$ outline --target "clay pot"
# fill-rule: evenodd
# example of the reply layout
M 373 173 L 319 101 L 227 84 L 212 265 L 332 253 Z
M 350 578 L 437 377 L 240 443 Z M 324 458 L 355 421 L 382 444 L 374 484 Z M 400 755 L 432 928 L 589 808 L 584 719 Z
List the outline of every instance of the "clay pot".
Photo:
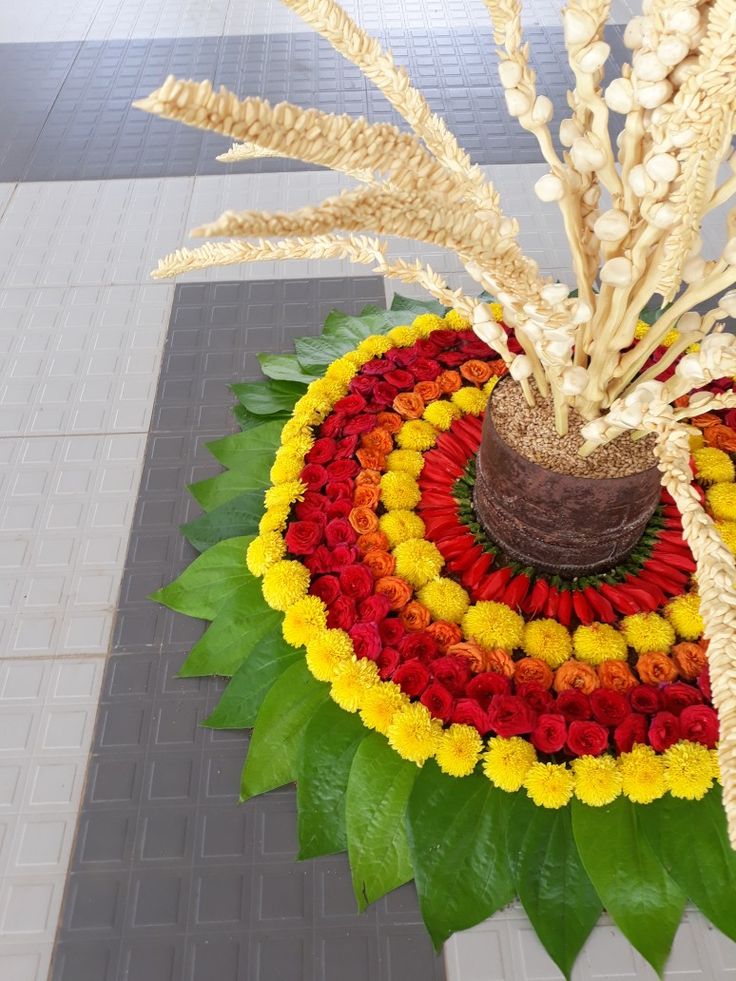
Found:
M 627 556 L 640 538 L 660 499 L 660 475 L 656 465 L 641 472 L 615 478 L 591 478 L 568 475 L 544 468 L 523 456 L 502 439 L 494 426 L 491 414 L 491 398 L 486 412 L 477 464 L 474 504 L 479 519 L 491 539 L 501 547 L 508 557 L 524 564 L 568 578 L 610 569 Z

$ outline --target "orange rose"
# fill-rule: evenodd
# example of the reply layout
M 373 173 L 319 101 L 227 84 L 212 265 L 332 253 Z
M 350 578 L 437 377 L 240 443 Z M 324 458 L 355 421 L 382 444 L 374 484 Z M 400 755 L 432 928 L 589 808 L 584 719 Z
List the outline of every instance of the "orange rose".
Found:
M 421 417 L 425 408 L 424 402 L 420 396 L 412 392 L 410 393 L 401 393 L 394 398 L 393 403 L 393 407 L 400 415 L 406 419 L 417 419 Z
M 444 370 L 437 378 L 437 383 L 442 394 L 450 394 L 459 390 L 462 385 L 461 377 L 457 371 L 453 370 Z
M 399 577 L 392 575 L 382 577 L 375 582 L 375 592 L 386 597 L 389 601 L 391 610 L 396 610 L 402 609 L 411 599 L 413 592 L 411 586 L 404 580 Z
M 361 445 L 370 449 L 374 449 L 381 453 L 386 454 L 393 449 L 393 440 L 391 434 L 385 429 L 379 427 L 365 434 L 361 438 Z
M 574 660 L 568 660 L 559 667 L 555 673 L 554 682 L 554 689 L 558 692 L 569 690 L 579 690 L 585 694 L 589 694 L 600 686 L 598 676 L 592 667 Z
M 385 534 L 379 530 L 360 535 L 357 541 L 357 546 L 359 551 L 362 556 L 373 550 L 387 551 L 389 546 L 388 540 Z
M 363 558 L 364 564 L 368 566 L 375 580 L 392 575 L 395 568 L 395 559 L 390 553 L 376 549 L 371 549 Z
M 449 646 L 447 654 L 465 658 L 469 663 L 472 670 L 477 673 L 484 670 L 485 658 L 485 650 L 478 645 L 472 642 L 459 642 Z
M 698 642 L 681 642 L 672 647 L 671 652 L 674 662 L 681 676 L 688 680 L 696 680 L 707 663 L 707 655 L 708 641 L 704 639 Z
M 462 638 L 462 632 L 459 626 L 445 621 L 435 621 L 427 628 L 427 632 L 434 638 L 437 643 L 442 654 L 445 654 L 451 646 L 460 642 Z
M 637 681 L 626 662 L 610 660 L 600 664 L 597 669 L 601 687 L 618 692 L 625 695 L 629 690 L 637 685 Z
M 502 649 L 484 649 L 484 662 L 483 669 L 491 672 L 500 674 L 508 678 L 514 677 L 515 669 L 515 664 L 506 650 Z
M 460 366 L 460 373 L 465 379 L 478 385 L 485 383 L 491 377 L 492 372 L 487 362 L 482 361 L 478 359 L 471 359 Z
M 379 522 L 377 516 L 370 507 L 360 506 L 352 509 L 348 516 L 349 522 L 353 528 L 360 536 L 378 530 L 379 526 Z
M 691 423 L 703 430 L 712 426 L 721 425 L 721 419 L 715 413 L 705 413 L 691 419 Z
M 643 654 L 637 659 L 636 670 L 642 683 L 655 684 L 669 683 L 676 680 L 678 676 L 678 669 L 674 661 L 665 653 L 656 651 Z
M 371 485 L 380 485 L 381 474 L 378 470 L 367 469 L 359 471 L 355 479 L 355 483 L 358 485 L 362 485 L 366 484 Z
M 430 625 L 431 617 L 429 610 L 417 601 L 412 600 L 403 607 L 400 613 L 399 618 L 407 630 L 411 632 L 416 632 L 424 629 Z
M 388 432 L 392 434 L 396 433 L 401 428 L 403 421 L 399 415 L 393 412 L 385 411 L 377 414 L 376 419 L 377 424 Z
M 425 405 L 439 398 L 440 394 L 440 388 L 437 381 L 425 380 L 417 383 L 414 387 L 414 391 L 423 401 Z
M 504 361 L 500 358 L 488 363 L 492 376 L 504 376 L 508 371 L 508 367 Z
M 736 433 L 729 427 L 725 425 L 710 426 L 703 430 L 703 436 L 705 441 L 708 446 L 714 447 L 730 453 L 736 452 Z
M 545 689 L 549 689 L 552 685 L 554 677 L 552 670 L 544 661 L 538 658 L 530 657 L 526 657 L 515 663 L 514 672 L 514 680 L 517 685 L 524 684 L 534 684 L 539 685 Z
M 354 505 L 357 507 L 367 507 L 373 509 L 377 507 L 380 497 L 380 486 L 373 484 L 363 484 L 355 487 L 354 498 Z
M 363 469 L 385 471 L 385 455 L 379 451 L 366 447 L 362 447 L 356 451 L 356 455 Z

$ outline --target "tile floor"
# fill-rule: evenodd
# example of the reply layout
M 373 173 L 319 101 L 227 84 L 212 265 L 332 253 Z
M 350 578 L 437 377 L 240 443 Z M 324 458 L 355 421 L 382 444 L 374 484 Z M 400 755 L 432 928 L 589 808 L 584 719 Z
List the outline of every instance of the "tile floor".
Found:
M 143 596 L 188 560 L 176 525 L 194 513 L 184 483 L 215 471 L 203 445 L 229 428 L 227 381 L 254 373 L 258 349 L 285 350 L 294 334 L 316 328 L 332 303 L 353 308 L 382 298 L 385 287 L 365 270 L 341 262 L 268 264 L 184 277 L 178 287 L 147 278 L 160 256 L 186 242 L 186 230 L 230 207 L 294 207 L 337 192 L 346 182 L 330 173 L 275 161 L 226 169 L 212 160 L 224 141 L 134 113 L 128 104 L 171 71 L 215 78 L 250 92 L 390 119 L 386 104 L 276 0 L 37 0 L 0 3 L 0 792 L 0 980 L 7 981 L 195 981 L 216 976 L 223 981 L 440 981 L 521 981 L 558 978 L 517 907 L 454 939 L 437 961 L 419 925 L 413 889 L 403 889 L 361 918 L 354 916 L 342 859 L 295 865 L 293 796 L 286 790 L 239 808 L 233 794 L 245 742 L 243 735 L 216 736 L 195 725 L 218 697 L 217 685 L 175 679 L 176 669 L 200 628 L 148 604 Z M 543 169 L 532 143 L 506 120 L 495 78 L 488 20 L 482 0 L 344 0 L 352 15 L 391 44 L 499 187 L 506 210 L 521 220 L 523 245 L 546 270 L 565 279 L 568 262 L 558 213 L 535 200 L 530 188 Z M 676 942 L 668 978 L 719 980 L 736 976 L 736 947 L 690 912 Z M 559 42 L 559 0 L 525 0 L 525 17 L 542 85 L 561 109 L 566 80 Z M 574 979 L 649 978 L 653 974 L 603 920 L 586 949 Z M 467 284 L 449 253 L 395 242 L 397 253 L 420 256 L 456 284 Z M 634 0 L 613 0 L 611 36 L 615 60 L 623 57 L 619 32 Z

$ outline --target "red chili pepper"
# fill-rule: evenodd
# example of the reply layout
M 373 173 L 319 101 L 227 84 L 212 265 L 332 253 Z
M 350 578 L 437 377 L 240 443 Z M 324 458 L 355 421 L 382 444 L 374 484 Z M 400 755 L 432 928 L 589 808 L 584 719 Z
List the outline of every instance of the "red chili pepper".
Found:
M 659 585 L 654 582 L 632 576 L 628 576 L 624 585 L 628 588 L 640 589 L 651 596 L 655 603 L 657 608 L 663 605 L 667 602 L 667 597 Z
M 462 532 L 463 528 L 455 515 L 444 516 L 436 515 L 424 517 L 423 518 L 427 535 L 431 536 L 436 541 L 440 541 L 449 537 L 453 537 Z
M 624 615 L 631 615 L 640 612 L 640 608 L 628 595 L 624 595 L 619 589 L 618 585 L 614 586 L 604 582 L 599 585 L 599 592 L 611 603 L 615 610 Z
M 468 588 L 477 588 L 477 587 L 492 565 L 495 557 L 492 553 L 484 550 L 480 556 L 466 569 L 462 578 L 464 586 Z
M 468 550 L 473 547 L 474 541 L 473 536 L 468 532 L 454 538 L 443 541 L 441 550 L 446 559 L 452 559 L 464 553 Z
M 651 612 L 657 609 L 660 604 L 652 593 L 645 589 L 643 583 L 639 586 L 635 586 L 629 583 L 620 583 L 617 587 L 620 593 L 627 595 L 634 603 L 638 604 L 640 610 Z
M 669 544 L 681 548 L 687 549 L 687 546 L 683 539 L 681 534 L 676 531 L 670 530 L 660 531 L 658 538 L 658 542 Z
M 525 611 L 530 614 L 535 614 L 541 612 L 544 608 L 549 590 L 549 584 L 546 579 L 541 578 L 536 580 L 531 592 L 526 600 Z
M 523 600 L 529 590 L 530 582 L 529 574 L 521 573 L 511 580 L 502 594 L 501 601 L 513 609 L 517 609 Z
M 483 552 L 482 546 L 476 545 L 474 548 L 465 550 L 459 555 L 455 557 L 446 563 L 447 569 L 454 573 L 461 573 L 471 566 L 476 559 L 480 557 Z
M 546 618 L 555 618 L 557 614 L 559 598 L 560 593 L 556 585 L 550 584 L 544 611 Z
M 685 585 L 689 578 L 689 574 L 670 565 L 665 561 L 654 557 L 647 560 L 640 571 L 640 575 L 645 575 L 649 578 L 653 578 L 657 582 L 675 585 Z
M 605 623 L 613 623 L 617 619 L 615 611 L 609 601 L 592 585 L 586 585 L 583 590 L 583 594 L 588 602 L 598 620 Z
M 682 571 L 691 573 L 696 571 L 696 564 L 692 556 L 689 552 L 685 553 L 671 552 L 661 549 L 655 549 L 653 552 L 653 557 L 660 559 L 675 568 Z
M 571 589 L 565 588 L 559 591 L 556 615 L 557 620 L 566 627 L 570 626 L 572 618 L 573 600 Z
M 574 589 L 572 593 L 573 608 L 576 616 L 586 626 L 593 622 L 595 618 L 593 611 L 582 590 Z
M 486 580 L 476 594 L 475 599 L 482 601 L 488 601 L 497 600 L 503 592 L 507 584 L 513 575 L 513 569 L 509 566 L 504 566 L 493 572 Z

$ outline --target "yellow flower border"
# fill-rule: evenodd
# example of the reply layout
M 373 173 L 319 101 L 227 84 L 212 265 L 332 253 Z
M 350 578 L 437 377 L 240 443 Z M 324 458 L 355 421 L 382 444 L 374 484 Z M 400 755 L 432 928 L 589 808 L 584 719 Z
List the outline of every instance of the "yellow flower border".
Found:
M 442 318 L 433 314 L 422 314 L 409 325 L 395 327 L 386 335 L 372 336 L 328 367 L 324 377 L 313 382 L 294 408 L 292 418 L 285 423 L 270 476 L 273 485 L 265 494 L 266 509 L 259 525 L 259 535 L 249 546 L 246 559 L 251 574 L 263 578 L 263 594 L 269 606 L 285 613 L 283 630 L 286 641 L 294 646 L 306 645 L 306 663 L 315 679 L 330 683 L 330 697 L 347 712 L 359 712 L 364 725 L 385 735 L 396 753 L 420 767 L 432 757 L 446 774 L 457 777 L 470 775 L 480 761 L 488 779 L 500 790 L 516 792 L 523 787 L 535 804 L 549 808 L 565 807 L 573 795 L 590 806 L 605 806 L 621 794 L 636 803 L 647 804 L 667 793 L 686 799 L 701 799 L 718 778 L 717 751 L 683 740 L 661 754 L 642 744 L 619 756 L 579 757 L 570 764 L 539 763 L 533 744 L 520 737 L 490 737 L 486 750 L 478 730 L 468 725 L 453 723 L 445 730 L 421 703 L 412 702 L 395 683 L 381 680 L 375 662 L 356 658 L 350 636 L 344 631 L 326 627 L 326 608 L 319 598 L 307 596 L 310 574 L 301 562 L 283 559 L 286 549 L 283 536 L 291 506 L 303 497 L 306 487 L 297 479 L 314 440 L 312 429 L 322 423 L 338 400 L 348 393 L 349 382 L 363 364 L 395 347 L 408 347 L 439 329 L 468 330 L 471 325 L 454 310 Z M 490 305 L 496 321 L 502 320 L 500 304 Z M 473 406 L 482 412 L 493 385 L 486 385 L 484 405 Z

